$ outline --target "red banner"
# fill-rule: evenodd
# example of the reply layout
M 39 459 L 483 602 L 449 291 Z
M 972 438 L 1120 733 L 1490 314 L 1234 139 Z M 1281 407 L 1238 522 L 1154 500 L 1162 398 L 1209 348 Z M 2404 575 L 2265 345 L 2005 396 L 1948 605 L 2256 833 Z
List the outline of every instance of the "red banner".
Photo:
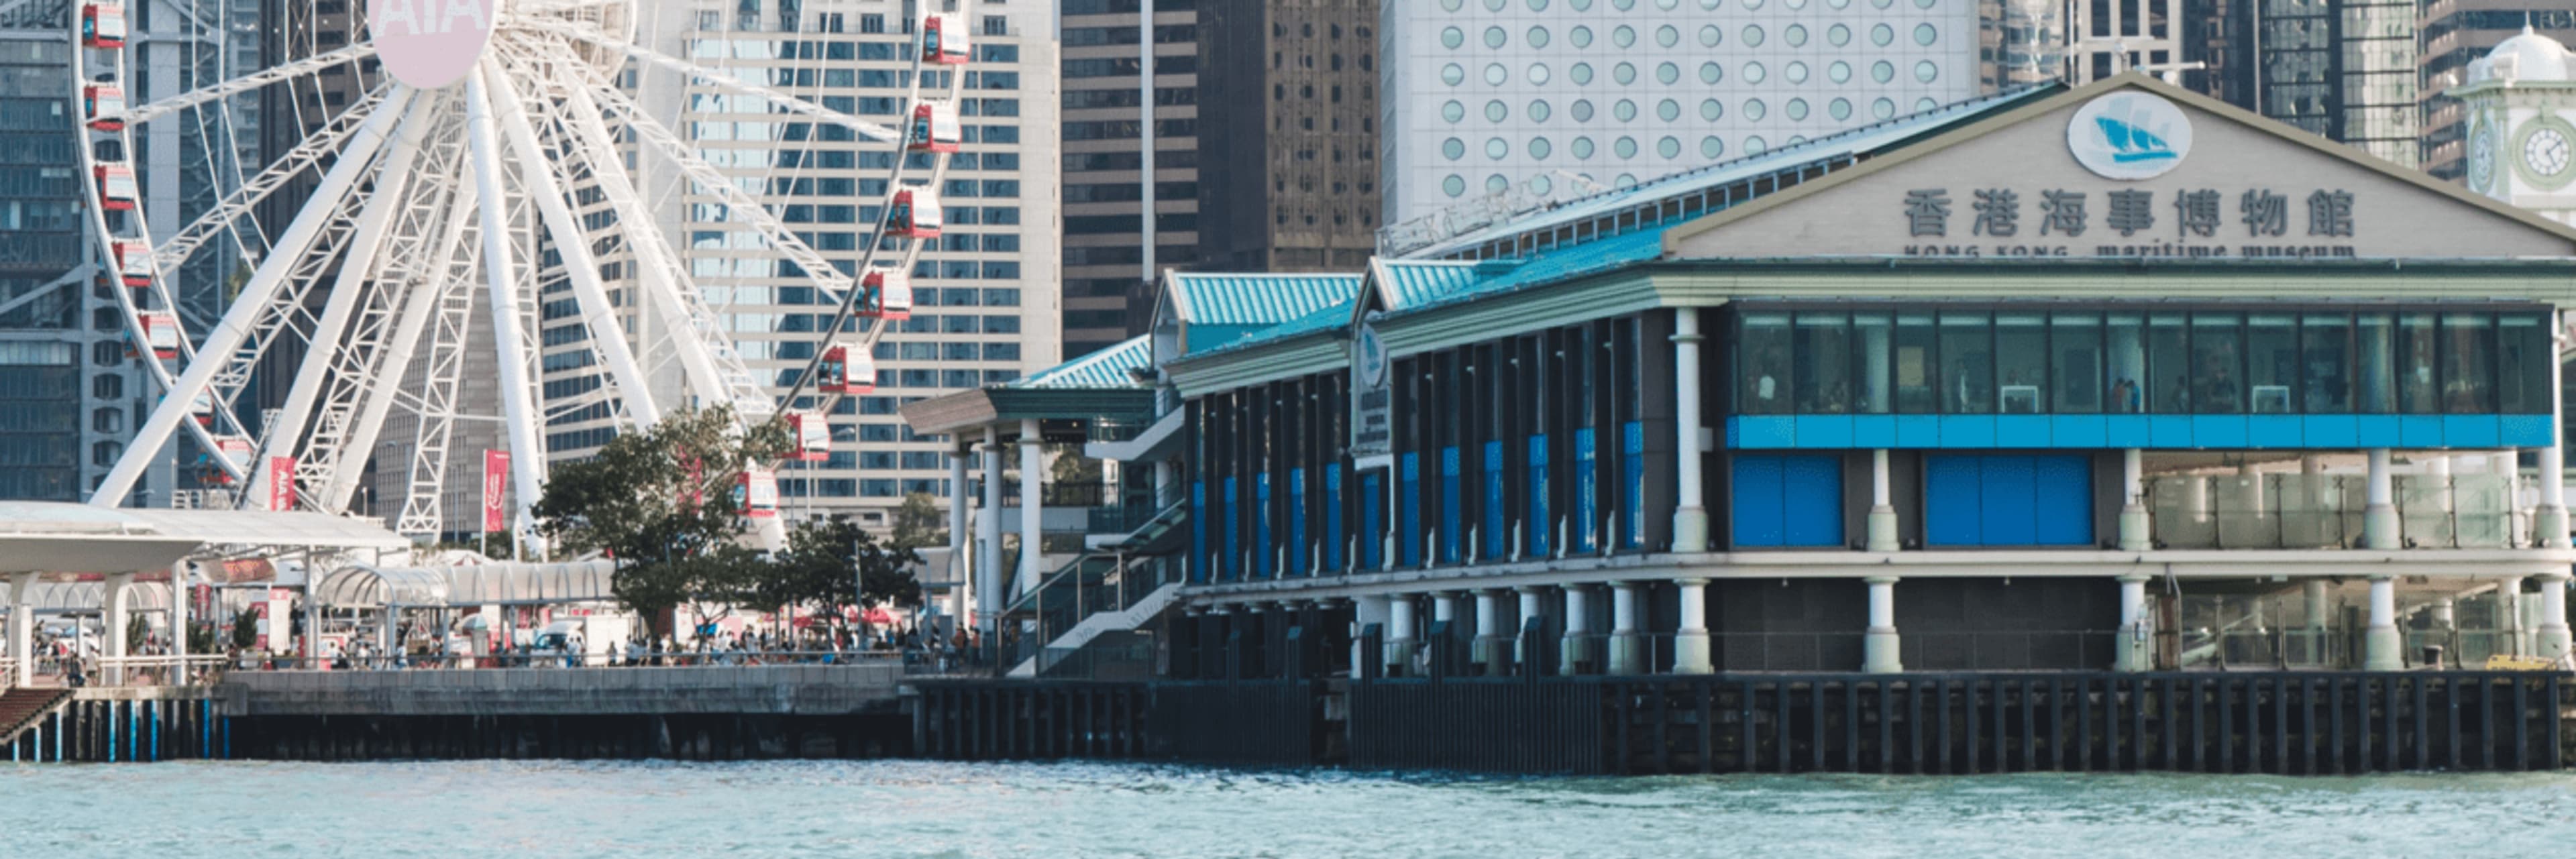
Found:
M 482 508 L 483 512 L 483 530 L 488 533 L 508 530 L 504 509 L 506 489 L 506 477 L 510 469 L 510 452 L 486 449 L 484 463 Z
M 291 511 L 297 506 L 297 492 L 294 481 L 295 458 L 274 455 L 269 461 L 269 509 L 273 511 Z

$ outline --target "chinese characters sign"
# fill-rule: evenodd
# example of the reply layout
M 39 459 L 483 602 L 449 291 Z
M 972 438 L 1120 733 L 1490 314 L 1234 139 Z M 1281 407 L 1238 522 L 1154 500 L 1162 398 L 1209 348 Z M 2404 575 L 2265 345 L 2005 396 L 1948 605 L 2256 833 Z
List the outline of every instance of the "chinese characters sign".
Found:
M 2343 189 L 2313 189 L 2304 194 L 2269 188 L 2225 189 L 2119 190 L 1979 188 L 1957 189 L 1937 187 L 1907 189 L 1899 211 L 1908 231 L 1907 256 L 1957 256 L 2263 258 L 2353 257 L 2354 195 Z M 2293 221 L 2294 207 L 2305 217 Z

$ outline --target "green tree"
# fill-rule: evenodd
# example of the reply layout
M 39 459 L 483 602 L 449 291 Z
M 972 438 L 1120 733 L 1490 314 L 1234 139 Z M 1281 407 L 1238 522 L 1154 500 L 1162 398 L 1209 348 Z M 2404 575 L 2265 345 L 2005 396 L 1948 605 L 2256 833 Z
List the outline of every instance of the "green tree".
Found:
M 233 626 L 230 633 L 231 643 L 234 648 L 246 650 L 250 648 L 256 643 L 258 636 L 258 617 L 253 612 L 245 610 L 235 615 Z
M 902 502 L 894 512 L 889 543 L 892 547 L 905 550 L 945 544 L 949 539 L 943 510 L 939 507 L 934 496 L 928 493 L 916 492 L 906 494 Z
M 882 541 L 861 527 L 845 521 L 802 523 L 790 535 L 788 550 L 779 553 L 757 588 L 761 595 L 757 603 L 767 608 L 788 605 L 806 606 L 827 614 L 837 614 L 840 608 L 853 605 L 854 596 L 860 607 L 882 605 L 911 606 L 919 603 L 921 590 L 909 566 L 920 561 L 913 549 Z
M 743 504 L 733 491 L 745 463 L 773 461 L 789 447 L 785 430 L 775 422 L 741 431 L 728 406 L 670 412 L 649 430 L 617 436 L 592 459 L 557 465 L 534 509 L 541 533 L 569 552 L 601 551 L 617 564 L 611 588 L 623 606 L 641 614 L 662 634 L 660 617 L 684 605 L 691 606 L 703 621 L 707 606 L 742 599 L 759 564 L 753 552 L 734 543 L 742 528 Z

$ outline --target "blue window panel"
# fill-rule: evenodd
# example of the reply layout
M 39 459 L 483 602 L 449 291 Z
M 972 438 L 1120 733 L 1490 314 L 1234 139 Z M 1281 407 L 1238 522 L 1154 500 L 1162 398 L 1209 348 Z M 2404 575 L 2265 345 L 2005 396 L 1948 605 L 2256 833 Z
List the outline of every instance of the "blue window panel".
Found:
M 1795 446 L 1810 449 L 1837 449 L 1853 447 L 1852 417 L 1844 415 L 1797 416 L 1794 435 Z
M 1890 415 L 1861 415 L 1852 418 L 1852 429 L 1851 447 L 1867 449 L 1884 449 L 1898 446 L 1898 437 L 1895 417 Z
M 1926 456 L 1924 518 L 1927 543 L 1931 545 L 1982 545 L 1984 541 L 1982 525 L 1982 470 L 1979 458 L 1970 456 Z
M 2053 435 L 2051 426 L 2052 417 L 2044 415 L 2002 415 L 1995 417 L 1995 446 L 2010 448 L 2038 448 L 2051 446 Z
M 2093 508 L 2092 475 L 2089 462 L 2082 456 L 2033 456 L 2034 476 L 2035 544 L 2047 546 L 2066 546 L 2089 545 L 2093 543 Z
M 1361 477 L 1361 518 L 1358 545 L 1361 568 L 1375 570 L 1384 567 L 1385 504 L 1386 500 L 1384 475 L 1374 472 Z
M 1642 489 L 1642 480 L 1644 472 L 1644 435 L 1642 422 L 1630 421 L 1623 426 L 1623 443 L 1624 477 L 1621 487 L 1623 497 L 1622 530 L 1623 545 L 1627 548 L 1640 548 L 1644 542 L 1644 503 Z
M 1982 470 L 1981 509 L 1983 518 L 1981 545 L 2036 545 L 2036 518 L 2033 457 L 2023 456 L 1994 456 L 1980 458 L 1979 464 Z
M 1527 439 L 1528 495 L 1530 502 L 1525 530 L 1528 535 L 1525 544 L 1527 553 L 1534 557 L 1545 557 L 1552 553 L 1556 525 L 1549 508 L 1550 479 L 1548 435 L 1533 435 Z
M 1239 478 L 1229 477 L 1224 479 L 1221 515 L 1226 523 L 1226 534 L 1225 557 L 1223 561 L 1224 578 L 1231 580 L 1241 578 L 1244 571 L 1241 567 L 1243 559 L 1241 525 L 1241 499 L 1238 482 Z
M 1397 556 L 1403 566 L 1419 566 L 1422 561 L 1421 552 L 1424 546 L 1420 506 L 1419 453 L 1409 452 L 1402 455 L 1399 509 L 1400 532 L 1398 536 Z
M 2194 446 L 2194 436 L 2191 416 L 2179 415 L 2150 415 L 2150 446 L 2159 448 L 2186 449 Z
M 2552 420 L 2547 415 L 2504 415 L 2499 417 L 2499 445 L 2504 446 L 2527 447 L 2545 446 L 2551 443 L 2553 436 Z
M 1975 415 L 1944 415 L 1940 420 L 1940 448 L 1986 448 L 1995 446 L 1995 416 Z
M 1191 492 L 1192 553 L 1189 573 L 1193 582 L 1202 583 L 1209 581 L 1210 570 L 1215 567 L 1208 555 L 1208 531 L 1207 488 L 1204 481 L 1192 483 Z
M 2358 417 L 2351 415 L 2312 415 L 2302 418 L 2301 445 L 2309 448 L 2330 447 L 2353 447 L 2359 444 Z
M 1591 427 L 1574 430 L 1573 446 L 1574 456 L 1574 523 L 1570 528 L 1573 551 L 1589 553 L 1596 550 L 1596 531 L 1600 523 L 1597 472 L 1597 450 L 1595 432 Z
M 2246 418 L 2247 440 L 2249 446 L 2257 448 L 2295 448 L 2304 446 L 2304 420 L 2298 416 L 2280 415 L 2255 415 Z
M 1731 503 L 1734 545 L 1740 547 L 1773 547 L 1785 545 L 1787 540 L 1786 514 L 1782 502 L 1785 457 L 1775 456 L 1739 455 L 1733 459 Z
M 1256 496 L 1254 508 L 1255 528 L 1254 558 L 1252 568 L 1262 577 L 1275 577 L 1278 573 L 1277 566 L 1277 553 L 1274 549 L 1272 519 L 1272 483 L 1270 473 L 1265 472 L 1255 475 L 1255 490 Z
M 1727 449 L 1737 449 L 1743 447 L 1740 431 L 1742 418 L 1738 416 L 1728 416 L 1721 423 L 1721 430 L 1722 442 Z
M 2067 448 L 2098 448 L 2108 446 L 2108 418 L 2100 415 L 2062 415 L 2051 417 L 2049 446 Z
M 2143 415 L 2115 415 L 2102 417 L 2105 430 L 2104 446 L 2118 448 L 2144 448 L 2152 445 L 2151 417 Z
M 1289 552 L 1290 558 L 1287 574 L 1303 574 L 1311 570 L 1311 547 L 1308 535 L 1307 498 L 1307 483 L 1304 469 L 1291 469 L 1290 476 L 1291 505 L 1288 518 L 1290 523 Z
M 1797 428 L 1801 419 L 1791 416 L 1743 416 L 1736 419 L 1735 436 L 1740 447 L 1751 449 L 1774 449 L 1794 447 L 1798 442 Z
M 1460 451 L 1456 446 L 1443 447 L 1440 456 L 1440 497 L 1439 556 L 1442 563 L 1454 563 L 1460 560 L 1464 528 L 1462 521 L 1463 512 L 1460 477 Z
M 2400 446 L 2421 449 L 2439 448 L 2444 444 L 2442 428 L 2443 417 L 2438 415 L 2400 415 L 2399 419 L 2400 427 Z
M 2393 415 L 2359 415 L 2355 417 L 2356 427 L 2356 445 L 2362 448 L 2403 446 L 2400 417 Z
M 1839 547 L 1843 545 L 1842 477 L 1840 459 L 1832 456 L 1785 457 L 1782 470 L 1782 509 L 1785 520 L 1786 545 L 1805 547 Z
M 2491 448 L 2500 445 L 2499 421 L 2497 415 L 2448 415 L 2443 418 L 2444 445 L 2451 448 Z
M 1936 448 L 1942 445 L 1941 417 L 1932 415 L 1900 415 L 1895 418 L 1897 446 L 1908 448 Z
M 2239 415 L 2196 415 L 2191 418 L 2193 447 L 2213 449 L 2230 448 L 2242 448 L 2247 446 L 2246 417 Z
M 1341 466 L 1337 463 L 1325 466 L 1324 506 L 1326 523 L 1326 531 L 1324 545 L 1324 565 L 1327 569 L 1336 570 L 1344 569 L 1346 564 L 1346 541 L 1343 526 L 1343 486 Z
M 1508 557 L 1510 550 L 1509 511 L 1504 501 L 1506 476 L 1502 441 L 1485 442 L 1483 450 L 1483 491 L 1484 497 L 1481 551 L 1484 558 L 1498 560 Z

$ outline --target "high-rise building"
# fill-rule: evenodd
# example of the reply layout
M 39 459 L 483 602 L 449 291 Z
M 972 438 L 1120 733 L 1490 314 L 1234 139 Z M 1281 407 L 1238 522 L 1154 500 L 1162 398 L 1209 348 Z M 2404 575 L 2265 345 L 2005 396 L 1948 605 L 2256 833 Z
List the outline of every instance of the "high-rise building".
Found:
M 2273 119 L 2355 147 L 2400 166 L 2415 167 L 2420 161 L 2416 10 L 2414 0 L 2193 0 L 2185 17 L 2196 37 L 2184 53 L 2206 67 L 2177 77 L 2186 85 Z
M 2130 70 L 2169 71 L 2186 62 L 2185 30 L 2179 27 L 2186 0 L 2087 0 L 2065 3 L 2061 14 L 2067 16 L 2067 78 L 2070 83 L 2086 83 Z M 2040 7 L 2058 5 L 2044 0 L 2005 0 L 2016 17 L 2041 17 Z
M 1979 41 L 1981 89 L 1990 92 L 2062 78 L 2068 73 L 2066 60 L 2070 48 L 2066 5 L 2052 0 L 1978 0 L 1980 33 Z
M 1357 272 L 1373 254 L 1380 215 L 1379 135 L 1379 0 L 1201 0 L 1200 80 L 1204 103 L 1226 107 L 1200 119 L 1206 193 L 1199 204 L 1202 253 L 1208 267 L 1231 271 L 1290 272 Z
M 104 385 L 118 388 L 119 397 L 99 399 L 95 404 L 106 409 L 124 401 L 131 373 L 92 364 L 92 345 L 118 350 L 109 340 L 123 323 L 110 317 L 108 331 L 93 332 L 86 212 L 73 149 L 86 137 L 75 126 L 67 6 L 49 4 L 50 15 L 10 15 L 0 22 L 0 498 L 75 501 L 103 466 L 87 466 L 92 454 L 84 446 L 86 396 Z M 122 351 L 98 353 L 120 364 Z
M 1773 0 L 1763 3 L 1710 0 L 1407 0 L 1382 6 L 1381 182 L 1389 241 L 1402 246 L 1407 235 L 1440 235 L 1443 210 L 1515 208 L 1588 188 L 1617 186 L 1763 151 L 1974 96 L 1981 88 L 1979 3 L 1932 0 Z
M 907 494 L 947 495 L 942 443 L 907 433 L 895 410 L 905 402 L 1010 379 L 1060 361 L 1058 67 L 1052 4 L 985 1 L 970 6 L 974 63 L 925 71 L 924 96 L 943 94 L 950 74 L 963 75 L 961 151 L 952 156 L 938 191 L 945 229 L 912 272 L 915 309 L 876 347 L 877 392 L 841 398 L 829 420 L 835 442 L 828 461 L 787 467 L 779 476 L 782 512 L 792 516 L 840 516 L 879 526 Z M 702 159 L 731 177 L 833 264 L 854 272 L 886 216 L 881 207 L 900 155 L 895 144 L 860 139 L 847 128 L 776 111 L 765 101 L 654 67 L 635 80 L 636 95 L 648 115 L 666 118 Z M 918 3 L 902 0 L 700 0 L 657 10 L 638 23 L 637 42 L 653 50 L 756 79 L 838 111 L 897 127 L 910 89 Z M 808 366 L 819 331 L 835 308 L 717 197 L 687 182 L 656 149 L 638 148 L 637 179 L 710 307 L 726 318 L 735 346 L 753 371 L 789 384 Z M 912 155 L 906 182 L 918 182 L 931 163 L 928 155 Z M 683 403 L 674 378 L 662 401 Z
M 1061 10 L 1062 108 L 1064 355 L 1077 357 L 1140 334 L 1150 312 L 1151 284 L 1158 269 L 1190 266 L 1198 261 L 1201 231 L 1200 184 L 1200 49 L 1202 8 L 1215 6 L 1215 0 L 1066 0 Z M 1144 218 L 1148 198 L 1156 216 Z
M 2450 0 L 2425 4 L 2418 22 L 2420 53 L 2418 57 L 2422 168 L 2443 179 L 2462 179 L 2465 169 L 2466 111 L 2444 91 L 2467 82 L 2469 64 L 2488 55 L 2498 44 L 2528 28 L 2562 42 L 2576 38 L 2576 0 Z

